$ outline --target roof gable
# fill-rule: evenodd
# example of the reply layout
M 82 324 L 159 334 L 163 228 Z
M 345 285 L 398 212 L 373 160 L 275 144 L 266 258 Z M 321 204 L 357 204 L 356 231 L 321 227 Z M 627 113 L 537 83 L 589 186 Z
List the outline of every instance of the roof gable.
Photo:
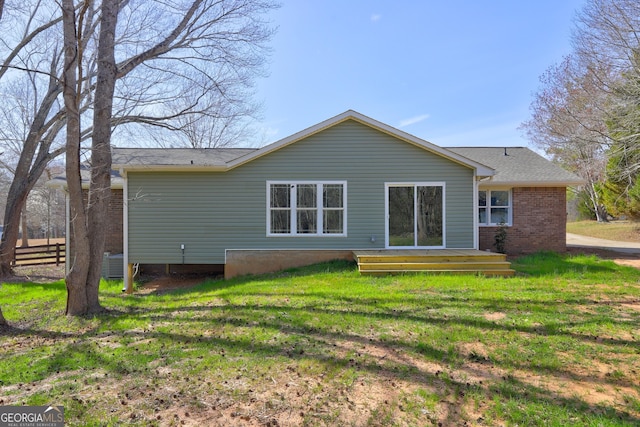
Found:
M 230 161 L 228 164 L 229 169 L 235 168 L 285 147 L 295 143 L 348 120 L 352 120 L 411 144 L 452 161 L 475 170 L 478 176 L 492 176 L 495 172 L 492 168 L 426 141 L 412 135 L 370 118 L 352 110 L 348 111 L 317 124 L 278 141 Z

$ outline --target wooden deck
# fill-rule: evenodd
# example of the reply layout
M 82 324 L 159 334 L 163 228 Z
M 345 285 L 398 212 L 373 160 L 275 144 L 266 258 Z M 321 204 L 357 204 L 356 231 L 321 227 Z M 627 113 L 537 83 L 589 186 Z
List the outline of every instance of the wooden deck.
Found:
M 491 276 L 512 276 L 516 273 L 511 267 L 504 254 L 475 250 L 441 249 L 443 250 L 362 250 L 353 252 L 354 258 L 357 262 L 360 273 L 364 275 L 374 275 L 397 274 L 416 272 L 427 272 L 449 274 L 477 274 Z

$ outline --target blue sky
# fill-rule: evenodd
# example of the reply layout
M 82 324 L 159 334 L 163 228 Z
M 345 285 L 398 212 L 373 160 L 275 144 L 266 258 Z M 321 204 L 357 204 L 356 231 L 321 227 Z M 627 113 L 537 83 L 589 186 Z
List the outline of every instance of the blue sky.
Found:
M 270 17 L 279 30 L 271 44 L 273 51 L 268 65 L 269 76 L 257 82 L 257 98 L 264 106 L 259 138 L 265 143 L 278 140 L 345 111 L 351 109 L 441 146 L 527 146 L 528 142 L 517 128 L 529 115 L 529 106 L 539 85 L 539 75 L 571 51 L 570 36 L 575 12 L 584 5 L 585 0 L 386 0 L 283 0 L 281 8 Z

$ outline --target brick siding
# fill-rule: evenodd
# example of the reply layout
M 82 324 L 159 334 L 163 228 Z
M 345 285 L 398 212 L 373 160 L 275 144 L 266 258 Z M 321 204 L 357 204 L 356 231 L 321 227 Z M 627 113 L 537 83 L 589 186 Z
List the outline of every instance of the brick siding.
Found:
M 105 252 L 109 252 L 113 254 L 118 254 L 123 253 L 123 190 L 119 189 L 112 189 L 109 207 L 107 231 L 105 247 Z
M 519 187 L 512 189 L 513 223 L 507 230 L 506 252 L 510 255 L 524 254 L 544 250 L 566 252 L 566 189 L 562 187 Z M 490 249 L 495 252 L 494 237 L 498 227 L 479 227 L 479 249 L 484 250 Z

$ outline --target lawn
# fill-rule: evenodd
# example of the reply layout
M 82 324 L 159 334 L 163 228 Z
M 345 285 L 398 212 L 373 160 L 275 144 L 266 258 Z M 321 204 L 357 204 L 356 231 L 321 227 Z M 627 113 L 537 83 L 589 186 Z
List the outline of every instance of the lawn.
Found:
M 207 282 L 192 288 L 158 294 L 121 295 L 121 282 L 103 282 L 102 301 L 108 312 L 92 318 L 68 318 L 64 316 L 64 284 L 2 284 L 0 304 L 12 326 L 0 335 L 0 405 L 64 405 L 67 425 L 108 425 L 367 426 L 480 425 L 537 426 L 628 426 L 640 424 L 640 270 L 586 256 L 566 257 L 554 254 L 540 254 L 515 260 L 516 278 L 412 275 L 387 277 L 361 277 L 353 264 L 338 261 L 271 275 Z
M 582 235 L 611 240 L 631 242 L 640 242 L 640 223 L 629 221 L 614 221 L 606 222 L 586 221 L 567 222 L 567 232 Z

